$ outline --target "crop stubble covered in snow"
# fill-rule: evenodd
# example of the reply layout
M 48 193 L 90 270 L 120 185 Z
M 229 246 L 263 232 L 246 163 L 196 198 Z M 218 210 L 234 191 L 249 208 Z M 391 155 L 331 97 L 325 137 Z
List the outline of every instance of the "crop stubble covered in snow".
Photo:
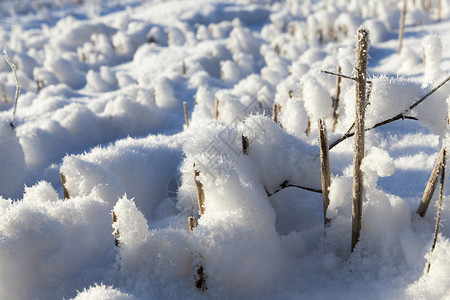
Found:
M 401 5 L 390 1 L 205 1 L 110 1 L 108 4 L 89 0 L 83 4 L 64 1 L 64 7 L 47 0 L 37 11 L 33 0 L 16 6 L 10 1 L 1 2 L 3 21 L 0 41 L 7 46 L 22 88 L 13 131 L 9 124 L 13 107 L 15 81 L 7 62 L 0 61 L 0 196 L 0 299 L 62 298 L 91 299 L 210 298 L 306 298 L 436 299 L 450 297 L 450 256 L 447 193 L 441 214 L 442 224 L 435 251 L 431 254 L 436 208 L 434 199 L 424 219 L 415 213 L 440 147 L 448 145 L 449 83 L 405 115 L 419 120 L 400 120 L 366 133 L 366 152 L 362 167 L 365 192 L 360 240 L 351 253 L 352 141 L 348 138 L 330 151 L 331 169 L 330 204 L 326 215 L 332 220 L 324 236 L 322 195 L 299 187 L 321 190 L 317 122 L 325 119 L 330 143 L 345 133 L 355 120 L 355 82 L 342 78 L 336 130 L 332 132 L 336 78 L 320 70 L 335 71 L 339 64 L 343 75 L 353 76 L 355 32 L 362 23 L 370 32 L 369 66 L 370 94 L 366 114 L 366 128 L 403 112 L 434 87 L 450 71 L 448 38 L 450 6 L 442 0 L 441 23 L 434 22 L 435 6 L 428 12 L 409 0 L 402 54 L 396 55 L 398 22 Z M 205 194 L 205 213 L 199 218 L 194 170 Z M 59 172 L 65 175 L 69 199 L 63 199 Z M 202 291 L 195 286 L 200 266 L 206 289 Z M 188 233 L 188 216 L 197 218 L 197 227 Z M 188 106 L 190 126 L 184 124 L 183 101 Z M 279 110 L 278 125 L 272 120 L 274 102 Z M 243 135 L 249 146 L 243 154 Z M 431 261 L 430 274 L 426 274 L 427 260 Z M 111 225 L 111 210 L 117 218 Z

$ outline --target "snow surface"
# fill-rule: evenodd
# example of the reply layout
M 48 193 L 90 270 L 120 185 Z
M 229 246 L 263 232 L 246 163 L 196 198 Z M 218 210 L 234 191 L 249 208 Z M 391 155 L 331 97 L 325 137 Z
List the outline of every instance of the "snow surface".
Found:
M 446 191 L 436 249 L 431 253 L 437 207 L 437 191 L 424 219 L 415 214 L 427 181 L 441 147 L 449 147 L 448 117 L 450 109 L 450 82 L 412 110 L 407 109 L 450 73 L 450 4 L 443 0 L 440 23 L 434 3 L 427 12 L 418 1 L 409 1 L 402 52 L 397 55 L 397 40 L 402 1 L 383 0 L 233 1 L 196 0 L 146 1 L 30 1 L 0 1 L 2 21 L 0 43 L 16 66 L 21 89 L 14 129 L 10 126 L 16 82 L 8 63 L 0 59 L 0 299 L 177 299 L 182 298 L 269 299 L 450 299 L 450 208 Z M 332 224 L 324 230 L 322 195 L 293 186 L 321 189 L 317 123 L 324 118 L 330 143 L 338 139 L 354 123 L 354 81 L 342 78 L 337 127 L 332 131 L 336 78 L 320 70 L 335 71 L 339 64 L 342 74 L 353 76 L 356 29 L 362 25 L 370 30 L 369 68 L 370 94 L 365 123 L 369 127 L 403 112 L 408 117 L 367 132 L 363 165 L 365 192 L 360 240 L 351 253 L 353 142 L 351 137 L 330 150 L 331 169 L 330 204 L 326 213 Z M 205 213 L 199 217 L 196 182 L 201 182 L 205 197 Z M 59 172 L 64 174 L 70 199 L 64 199 Z M 188 232 L 188 216 L 197 218 L 197 228 Z M 182 103 L 186 102 L 191 125 L 186 126 Z M 272 120 L 274 103 L 279 109 L 278 124 Z M 204 281 L 203 290 L 197 288 L 200 267 Z M 247 155 L 242 152 L 243 135 L 248 141 Z M 112 210 L 117 220 L 112 223 Z

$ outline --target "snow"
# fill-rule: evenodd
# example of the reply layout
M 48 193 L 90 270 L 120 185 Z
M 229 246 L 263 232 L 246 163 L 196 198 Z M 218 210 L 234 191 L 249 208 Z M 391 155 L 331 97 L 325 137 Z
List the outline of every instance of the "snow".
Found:
M 402 3 L 389 1 L 299 1 L 195 0 L 49 1 L 1 1 L 0 43 L 16 66 L 21 89 L 14 129 L 10 126 L 16 82 L 7 62 L 0 63 L 0 299 L 177 299 L 181 298 L 256 299 L 360 299 L 446 299 L 450 297 L 450 238 L 448 194 L 446 187 L 436 248 L 431 253 L 437 208 L 436 192 L 424 219 L 415 213 L 441 147 L 449 145 L 450 82 L 445 84 L 413 109 L 409 108 L 446 78 L 450 70 L 450 4 L 442 0 L 440 23 L 436 21 L 437 6 L 426 10 L 419 1 L 408 1 L 403 49 L 397 55 L 397 37 Z M 352 211 L 353 137 L 346 139 L 330 150 L 331 178 L 327 216 L 332 222 L 324 228 L 317 124 L 320 118 L 325 121 L 330 145 L 350 129 L 355 119 L 355 85 L 352 79 L 341 78 L 337 125 L 332 131 L 337 78 L 321 71 L 335 72 L 339 64 L 342 74 L 354 77 L 355 33 L 361 24 L 370 31 L 368 100 L 365 123 L 367 128 L 402 113 L 405 118 L 365 132 L 365 157 L 361 166 L 364 176 L 364 200 L 360 240 L 351 252 Z M 197 190 L 200 185 L 205 196 L 204 213 L 200 214 Z M 196 218 L 196 229 L 188 230 L 188 217 Z M 185 122 L 183 104 L 188 107 L 189 126 Z M 274 103 L 278 109 L 278 123 L 273 122 Z M 62 173 L 69 198 L 63 197 Z

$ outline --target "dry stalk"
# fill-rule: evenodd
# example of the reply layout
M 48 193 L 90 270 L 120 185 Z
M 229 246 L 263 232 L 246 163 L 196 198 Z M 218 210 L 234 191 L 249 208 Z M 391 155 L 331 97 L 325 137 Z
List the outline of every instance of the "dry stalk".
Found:
M 185 62 L 183 59 L 182 66 L 182 70 L 181 71 L 182 75 L 186 75 L 186 67 Z
M 436 246 L 440 225 L 441 215 L 442 203 L 444 195 L 445 172 L 446 170 L 446 150 L 444 147 L 443 152 L 443 157 L 441 169 L 441 176 L 439 193 L 438 204 L 435 229 L 434 237 L 431 252 L 432 254 Z M 431 265 L 431 261 L 428 261 L 427 273 L 429 273 Z
M 320 148 L 321 170 L 322 195 L 323 199 L 323 206 L 324 226 L 325 228 L 329 226 L 331 220 L 327 218 L 327 209 L 330 202 L 329 197 L 330 175 L 330 167 L 328 145 L 328 141 L 326 127 L 324 122 L 321 118 L 319 121 L 319 132 Z
M 195 270 L 194 275 L 195 285 L 197 289 L 203 292 L 207 290 L 206 277 L 203 266 L 201 263 L 197 263 L 194 267 Z M 200 259 L 201 261 L 201 257 L 200 255 Z
M 115 248 L 118 260 L 117 265 L 117 267 L 120 271 L 121 267 L 121 257 L 119 249 L 120 239 L 119 241 L 120 237 L 119 229 L 115 228 L 113 232 Z M 114 210 L 111 211 L 112 215 L 112 224 L 114 225 L 117 221 L 117 216 L 114 211 Z
M 65 175 L 61 172 L 60 171 L 60 176 L 63 192 L 64 199 L 70 199 L 70 196 L 68 191 L 66 187 L 66 179 Z
M 399 39 L 398 50 L 398 54 L 400 55 L 402 48 L 403 39 L 404 35 L 404 31 L 407 8 L 407 1 L 409 0 L 404 0 L 403 3 L 403 7 L 401 15 L 400 24 L 399 34 L 398 41 Z
M 185 117 L 185 120 L 187 128 L 188 128 L 190 123 L 189 120 L 188 110 L 187 108 L 187 104 L 184 100 L 183 105 Z
M 305 131 L 306 136 L 309 136 L 311 129 L 311 120 L 309 116 L 308 115 L 307 126 L 307 127 Z
M 219 114 L 219 99 L 216 98 L 215 101 L 215 119 L 218 120 Z
M 273 121 L 278 124 L 278 106 L 274 101 L 273 106 Z
M 192 231 L 195 227 L 196 229 L 196 221 L 195 217 L 190 217 L 192 216 L 188 217 L 188 223 L 189 231 Z
M 248 155 L 249 140 L 248 139 L 245 135 L 242 134 L 242 150 L 244 155 Z
M 333 122 L 332 131 L 334 132 L 336 128 L 338 121 L 339 114 L 338 113 L 340 97 L 340 86 L 341 78 L 342 77 L 338 76 L 336 78 L 336 90 L 335 95 L 332 99 L 333 103 L 332 105 L 334 110 L 333 113 Z M 341 72 L 341 68 L 339 65 L 337 68 L 337 73 L 339 73 Z
M 20 86 L 16 70 L 16 66 L 11 62 L 8 55 L 6 45 L 3 51 L 4 57 L 4 58 L 12 70 L 13 72 L 16 84 L 16 89 L 14 103 L 12 121 L 11 119 L 10 125 L 13 129 L 15 128 L 14 124 L 17 107 L 18 100 L 20 93 Z
M 321 70 L 321 72 L 327 74 L 343 78 L 351 80 L 356 81 L 356 78 L 342 74 L 340 72 L 338 73 L 330 71 L 325 70 Z
M 200 171 L 196 170 L 194 164 L 194 178 L 196 186 L 197 192 L 197 196 L 199 211 L 200 216 L 202 216 L 204 214 L 205 210 L 205 196 L 202 183 L 200 182 L 198 178 L 200 174 Z
M 286 188 L 293 187 L 305 190 L 316 193 L 322 193 L 322 190 L 317 189 L 298 185 L 290 184 L 288 180 L 285 180 L 280 186 L 279 184 L 279 189 L 278 189 L 271 193 L 268 191 L 266 187 L 265 188 L 266 193 L 268 197 L 270 197 Z
M 440 152 L 429 179 L 428 181 L 423 195 L 419 206 L 417 212 L 422 218 L 425 217 L 428 208 L 438 183 L 438 177 L 440 173 L 444 158 L 445 147 Z
M 120 236 L 119 231 L 118 229 L 114 229 L 114 236 L 115 246 L 118 247 L 120 242 L 119 243 L 119 238 Z M 113 209 L 112 212 L 112 222 L 113 224 L 117 222 L 117 216 L 114 211 Z
M 360 168 L 364 157 L 364 144 L 365 124 L 364 120 L 365 116 L 366 98 L 366 84 L 367 68 L 369 41 L 369 35 L 367 30 L 363 28 L 359 28 L 357 34 L 356 57 L 355 69 L 356 85 L 356 107 L 355 130 L 354 155 L 354 173 L 352 195 L 352 241 L 351 250 L 353 251 L 359 239 L 361 224 L 363 197 L 363 174 Z

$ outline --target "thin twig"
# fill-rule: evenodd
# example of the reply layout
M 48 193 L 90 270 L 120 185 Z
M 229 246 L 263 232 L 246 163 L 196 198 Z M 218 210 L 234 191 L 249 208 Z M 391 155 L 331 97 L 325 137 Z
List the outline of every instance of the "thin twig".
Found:
M 343 74 L 330 71 L 324 70 L 322 70 L 320 71 L 326 74 L 332 75 L 355 81 L 356 81 L 356 78 L 348 76 Z
M 332 131 L 334 132 L 336 128 L 337 122 L 338 124 L 339 113 L 338 113 L 340 98 L 340 92 L 341 88 L 340 87 L 341 78 L 342 77 L 338 76 L 336 78 L 336 88 L 335 95 L 336 96 L 332 97 L 333 115 L 333 122 Z M 338 66 L 337 68 L 337 72 L 340 73 L 341 71 L 341 66 Z
M 322 190 L 313 188 L 290 184 L 286 181 L 281 184 L 279 189 L 271 193 L 266 190 L 267 196 L 270 197 L 286 188 L 293 187 L 298 188 L 309 191 L 322 194 Z
M 355 122 L 353 122 L 349 129 L 347 131 L 344 135 L 346 135 L 350 133 L 351 133 L 351 131 L 354 127 L 355 126 Z
M 326 74 L 337 76 L 347 79 L 351 80 L 356 81 L 356 78 L 339 73 L 334 72 L 325 70 L 322 70 L 320 71 Z M 372 82 L 373 81 L 368 80 L 365 82 L 371 84 Z
M 449 76 L 443 80 L 440 84 L 435 87 L 429 92 L 420 99 L 415 103 L 409 107 L 409 108 L 405 113 L 413 109 L 420 104 L 427 98 L 435 92 L 440 88 L 446 83 L 450 80 L 450 76 Z
M 18 100 L 20 93 L 20 86 L 18 78 L 16 71 L 16 67 L 10 60 L 7 52 L 7 48 L 6 45 L 3 51 L 4 57 L 6 61 L 11 68 L 13 72 L 15 78 L 16 84 L 16 90 L 14 103 L 12 121 L 11 119 L 10 125 L 13 129 L 15 128 L 14 124 L 17 106 Z
M 444 148 L 443 147 L 438 156 L 438 158 L 431 173 L 430 177 L 427 183 L 425 190 L 418 208 L 417 212 L 422 218 L 425 217 L 428 208 L 436 188 L 438 183 L 438 178 L 440 174 L 441 168 L 443 163 L 444 155 Z
M 449 76 L 445 79 L 438 85 L 431 90 L 425 95 L 413 104 L 407 109 L 401 113 L 393 117 L 378 123 L 371 127 L 365 129 L 365 131 L 368 131 L 387 124 L 401 119 L 408 119 L 417 120 L 417 118 L 411 117 L 404 115 L 416 107 L 450 80 L 450 76 Z M 336 145 L 350 137 L 351 137 L 355 134 L 352 132 L 348 132 L 350 133 L 347 133 L 342 136 L 337 140 L 330 145 L 329 150 L 330 150 L 336 146 Z

